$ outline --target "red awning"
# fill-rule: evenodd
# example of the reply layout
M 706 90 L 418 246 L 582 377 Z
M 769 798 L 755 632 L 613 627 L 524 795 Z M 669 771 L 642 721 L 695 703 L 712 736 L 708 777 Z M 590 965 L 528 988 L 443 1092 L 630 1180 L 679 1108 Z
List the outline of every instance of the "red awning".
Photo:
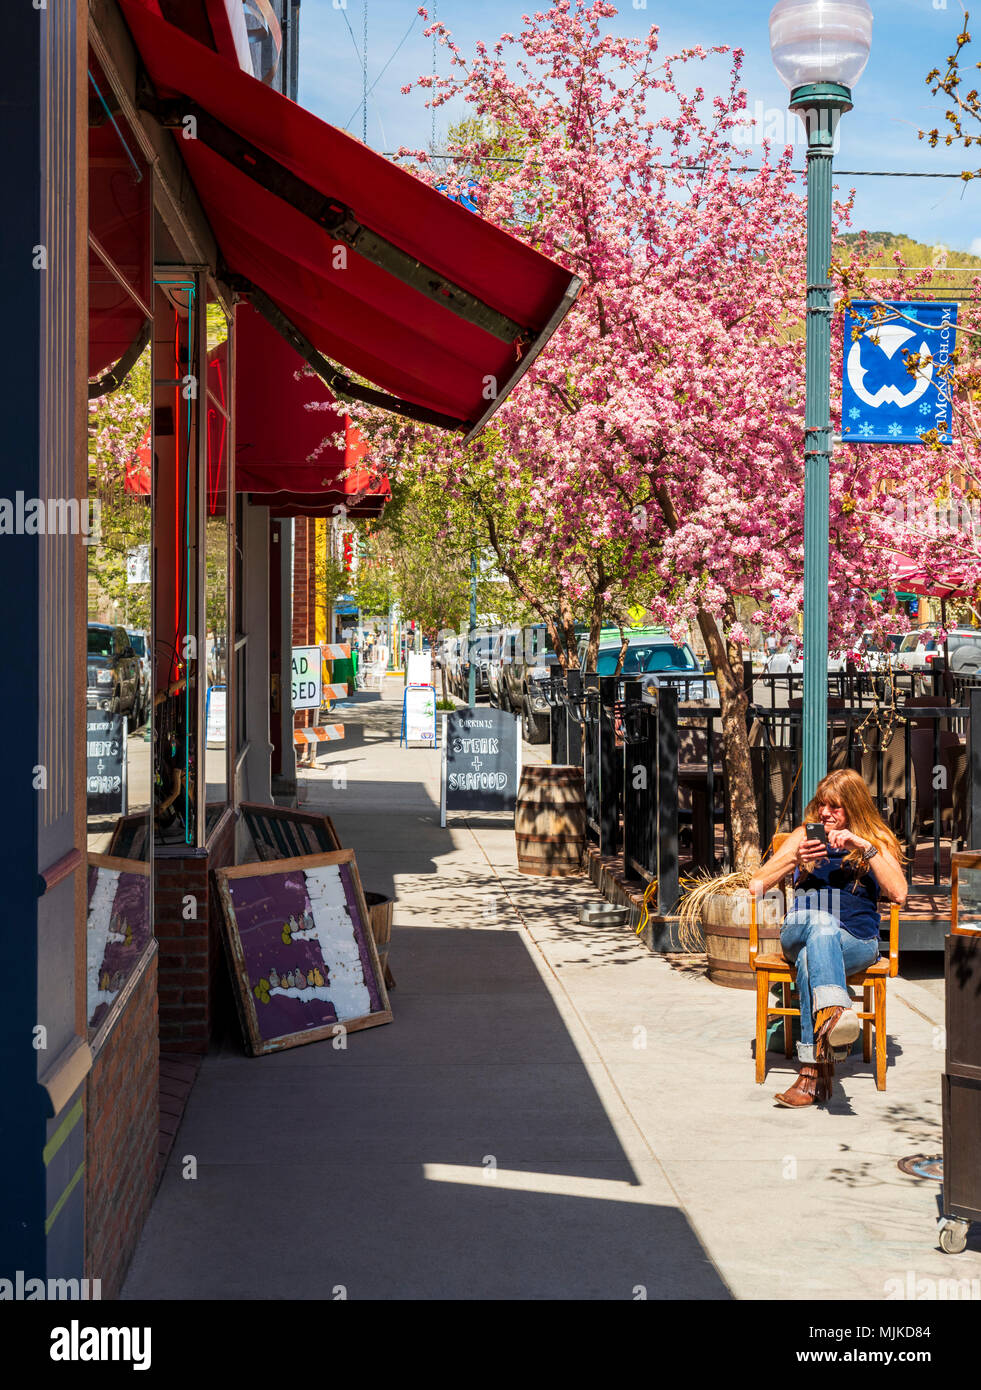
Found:
M 152 472 L 151 432 L 148 428 L 134 456 L 126 460 L 124 491 L 130 494 L 147 496 L 151 494 Z
M 110 87 L 95 58 L 89 55 L 89 96 L 93 112 L 88 132 L 89 281 L 89 377 L 98 378 L 122 358 L 140 352 L 149 340 L 148 310 L 152 300 L 152 193 L 148 167 L 134 156 L 133 149 L 137 147 L 120 112 L 111 121 L 102 104 Z
M 320 366 L 338 394 L 373 400 L 378 395 L 340 377 L 318 355 L 343 364 L 395 398 L 376 403 L 470 434 L 483 425 L 547 341 L 575 298 L 580 282 L 569 272 L 243 72 L 148 11 L 138 0 L 119 0 L 156 91 L 141 98 L 160 120 L 171 124 L 226 263 L 223 274 Z
M 391 495 L 388 482 L 363 465 L 368 450 L 359 432 L 323 382 L 279 334 L 245 304 L 236 309 L 236 490 L 241 493 L 303 495 L 303 505 L 328 509 L 315 514 L 337 514 L 341 505 L 352 515 L 362 514 L 355 508 L 367 507 L 366 515 L 377 515 Z M 227 410 L 227 344 L 222 343 L 209 352 L 208 371 L 209 409 L 208 454 L 209 497 L 224 492 L 224 416 L 215 404 Z
M 261 316 L 246 304 L 236 309 L 236 486 L 238 491 L 270 492 L 288 489 L 312 493 L 335 486 L 342 473 L 358 465 L 365 453 L 364 442 L 333 394 L 297 353 Z
M 972 582 L 969 566 L 952 565 L 940 574 L 898 552 L 888 551 L 885 555 L 890 584 L 897 591 L 944 599 L 953 598 L 971 598 L 976 594 L 977 585 Z
M 331 518 L 337 516 L 345 516 L 349 518 L 375 518 L 381 516 L 385 505 L 390 496 L 387 480 L 382 480 L 376 492 L 369 493 L 356 501 L 349 495 L 338 493 L 314 494 L 299 494 L 286 491 L 262 494 L 253 493 L 250 497 L 252 504 L 268 507 L 273 517 L 295 517 L 302 516 Z

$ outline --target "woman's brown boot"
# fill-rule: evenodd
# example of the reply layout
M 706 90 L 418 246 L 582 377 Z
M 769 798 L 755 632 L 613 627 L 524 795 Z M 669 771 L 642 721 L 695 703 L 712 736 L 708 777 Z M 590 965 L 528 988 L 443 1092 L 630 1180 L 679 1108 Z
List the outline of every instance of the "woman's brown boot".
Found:
M 793 1108 L 801 1108 L 812 1104 L 819 1098 L 818 1091 L 820 1075 L 818 1065 L 813 1063 L 802 1063 L 796 1080 L 788 1090 L 773 1097 L 778 1105 Z
M 861 1028 L 860 1022 L 854 1010 L 839 1005 L 818 1010 L 814 1022 L 815 1044 L 815 1054 L 820 1061 L 830 1060 L 834 1051 L 850 1050 L 852 1044 L 859 1035 Z
M 816 1093 L 816 1098 L 819 1103 L 827 1102 L 832 1099 L 834 1084 L 834 1061 L 823 1061 L 818 1064 L 818 1073 Z

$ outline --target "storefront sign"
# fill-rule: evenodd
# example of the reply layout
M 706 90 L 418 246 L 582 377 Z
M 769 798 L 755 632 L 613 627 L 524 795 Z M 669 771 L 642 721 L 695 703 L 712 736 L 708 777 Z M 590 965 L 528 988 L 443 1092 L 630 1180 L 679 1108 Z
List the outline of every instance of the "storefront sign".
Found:
M 224 747 L 226 743 L 227 729 L 227 687 L 222 685 L 208 687 L 206 702 L 206 743 L 208 747 Z
M 445 826 L 447 810 L 514 811 L 521 768 L 517 716 L 489 707 L 461 709 L 444 716 L 441 816 L 441 825 Z
M 951 438 L 950 384 L 945 371 L 956 342 L 957 304 L 925 301 L 889 302 L 877 307 L 872 301 L 853 301 L 844 318 L 842 415 L 841 434 L 844 442 L 905 444 L 921 444 L 921 436 L 935 429 L 938 442 L 949 445 Z M 920 365 L 913 374 L 907 370 L 908 357 L 918 357 Z M 884 311 L 879 322 L 872 321 L 877 311 Z M 856 340 L 853 331 L 863 330 Z
M 291 703 L 293 709 L 319 709 L 322 702 L 322 654 L 320 646 L 293 647 L 291 665 Z
M 400 743 L 420 742 L 432 747 L 436 746 L 436 734 L 435 689 L 430 685 L 411 685 L 406 687 L 404 694 L 402 727 Z
M 151 583 L 149 544 L 144 544 L 131 548 L 127 553 L 127 585 Z
M 126 745 L 124 718 L 122 714 L 110 714 L 103 711 L 89 710 L 87 714 L 87 756 L 86 763 L 88 816 L 123 815 L 127 812 Z
M 407 682 L 409 686 L 416 685 L 422 685 L 427 686 L 432 685 L 432 659 L 430 653 L 414 652 L 409 652 L 407 667 Z

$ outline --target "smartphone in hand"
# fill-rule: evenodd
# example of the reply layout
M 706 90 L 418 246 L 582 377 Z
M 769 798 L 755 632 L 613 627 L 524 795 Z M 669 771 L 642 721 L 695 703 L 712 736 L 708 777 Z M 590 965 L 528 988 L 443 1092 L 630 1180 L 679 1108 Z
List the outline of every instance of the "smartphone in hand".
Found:
M 807 840 L 814 841 L 819 841 L 827 847 L 828 842 L 827 837 L 827 833 L 823 823 L 805 823 L 805 831 Z

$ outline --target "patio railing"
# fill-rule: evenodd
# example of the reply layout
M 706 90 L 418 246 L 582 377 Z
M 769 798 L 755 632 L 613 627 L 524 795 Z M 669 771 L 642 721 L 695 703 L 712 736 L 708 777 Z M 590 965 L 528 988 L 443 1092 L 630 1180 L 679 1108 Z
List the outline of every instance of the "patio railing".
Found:
M 705 678 L 658 673 L 658 685 L 642 678 L 602 677 L 571 672 L 544 683 L 551 710 L 552 762 L 581 762 L 584 771 L 588 836 L 604 856 L 619 856 L 626 876 L 657 883 L 658 912 L 669 913 L 677 899 L 679 865 L 716 870 L 732 863 L 732 840 L 722 759 L 721 707 L 714 701 L 687 698 L 693 687 L 701 694 Z M 926 683 L 919 673 L 842 673 L 829 676 L 828 767 L 854 767 L 863 777 L 882 815 L 893 827 L 908 856 L 907 878 L 929 878 L 931 890 L 947 886 L 946 845 L 972 844 L 981 831 L 981 682 L 938 669 Z M 754 676 L 747 723 L 762 845 L 801 821 L 801 676 Z

